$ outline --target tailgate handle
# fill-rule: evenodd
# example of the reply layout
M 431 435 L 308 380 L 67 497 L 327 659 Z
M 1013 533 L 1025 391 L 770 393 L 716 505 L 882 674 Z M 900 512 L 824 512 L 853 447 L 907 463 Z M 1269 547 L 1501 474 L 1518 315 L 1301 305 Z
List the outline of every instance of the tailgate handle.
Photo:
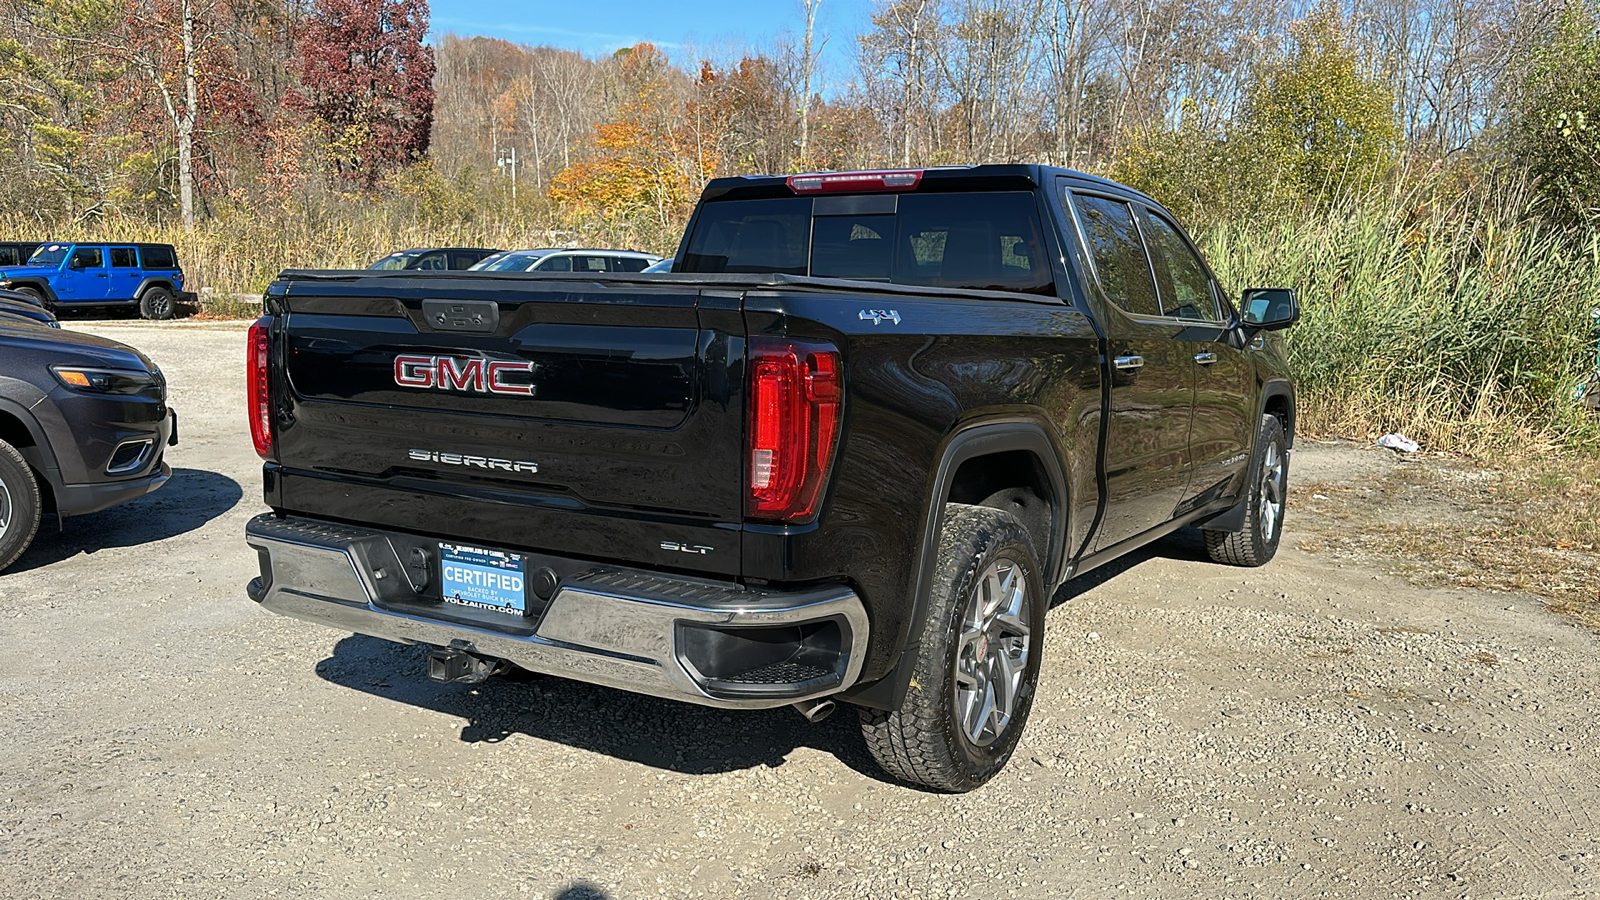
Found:
M 499 322 L 499 307 L 496 301 L 424 299 L 422 303 L 424 317 L 430 327 L 437 330 L 479 333 L 492 333 L 497 330 Z

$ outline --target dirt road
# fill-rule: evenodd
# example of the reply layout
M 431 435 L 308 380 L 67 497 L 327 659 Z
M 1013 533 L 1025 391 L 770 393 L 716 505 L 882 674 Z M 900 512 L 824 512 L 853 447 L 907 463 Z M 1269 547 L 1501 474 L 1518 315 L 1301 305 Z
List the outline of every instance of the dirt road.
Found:
M 564 900 L 654 897 L 1600 897 L 1599 640 L 1522 595 L 1416 588 L 1369 563 L 1298 549 L 1311 511 L 1291 508 L 1283 552 L 1264 570 L 1212 566 L 1194 537 L 1180 536 L 1063 588 L 1049 617 L 1041 698 L 1017 759 L 993 784 L 961 798 L 926 794 L 884 782 L 869 762 L 847 712 L 812 727 L 791 710 L 730 714 L 546 678 L 469 687 L 428 683 L 418 651 L 264 614 L 243 596 L 256 561 L 242 541 L 243 523 L 260 509 L 257 463 L 243 425 L 242 327 L 69 324 L 140 346 L 167 371 L 184 430 L 169 486 L 140 502 L 43 530 L 36 545 L 0 582 L 0 713 L 0 896 L 18 898 L 526 896 Z M 1395 461 L 1380 452 L 1302 445 L 1290 478 L 1333 482 Z

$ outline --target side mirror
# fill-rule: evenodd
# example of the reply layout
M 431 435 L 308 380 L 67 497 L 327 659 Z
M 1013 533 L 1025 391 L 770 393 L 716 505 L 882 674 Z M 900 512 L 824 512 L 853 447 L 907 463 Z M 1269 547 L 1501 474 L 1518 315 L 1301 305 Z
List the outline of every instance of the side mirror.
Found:
M 83 262 L 75 258 L 68 259 L 67 265 L 70 270 L 81 270 L 85 268 Z
M 1289 288 L 1251 288 L 1243 291 L 1241 301 L 1241 323 L 1247 327 L 1259 330 L 1278 330 L 1288 328 L 1298 320 L 1300 312 L 1296 290 Z

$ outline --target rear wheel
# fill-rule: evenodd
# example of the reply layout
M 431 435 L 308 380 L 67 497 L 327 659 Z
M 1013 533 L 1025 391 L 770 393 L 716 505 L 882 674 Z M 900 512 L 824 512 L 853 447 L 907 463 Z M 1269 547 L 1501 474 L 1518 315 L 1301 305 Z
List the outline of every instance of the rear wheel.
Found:
M 162 320 L 174 318 L 176 305 L 174 295 L 167 289 L 160 287 L 150 287 L 141 297 L 139 303 L 140 314 L 146 319 Z
M 14 447 L 0 440 L 0 572 L 2 572 L 26 550 L 35 536 L 41 517 L 41 497 L 38 483 L 26 461 Z
M 1285 435 L 1281 422 L 1275 415 L 1263 415 L 1258 431 L 1256 460 L 1246 498 L 1246 511 L 1243 526 L 1239 532 L 1204 531 L 1206 548 L 1213 561 L 1226 564 L 1251 567 L 1263 565 L 1274 557 L 1280 543 L 1286 506 L 1288 460 Z
M 896 777 L 940 791 L 963 792 L 979 787 L 1000 771 L 1014 752 L 1030 711 L 1037 685 L 1046 606 L 1040 570 L 1028 534 L 1016 517 L 996 509 L 948 503 L 929 600 L 930 606 L 908 694 L 897 711 L 860 710 L 861 727 L 869 749 L 881 767 Z

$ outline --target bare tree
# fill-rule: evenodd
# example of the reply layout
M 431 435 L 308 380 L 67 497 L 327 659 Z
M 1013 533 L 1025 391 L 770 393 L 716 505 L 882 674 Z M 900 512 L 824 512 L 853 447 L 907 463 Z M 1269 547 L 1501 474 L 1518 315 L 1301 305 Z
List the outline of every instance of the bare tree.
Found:
M 805 166 L 809 157 L 809 141 L 810 107 L 813 95 L 816 65 L 828 38 L 823 38 L 821 44 L 815 44 L 815 28 L 817 15 L 823 0 L 801 0 L 805 25 L 800 65 L 802 83 L 799 101 L 799 126 L 798 159 L 801 167 Z

